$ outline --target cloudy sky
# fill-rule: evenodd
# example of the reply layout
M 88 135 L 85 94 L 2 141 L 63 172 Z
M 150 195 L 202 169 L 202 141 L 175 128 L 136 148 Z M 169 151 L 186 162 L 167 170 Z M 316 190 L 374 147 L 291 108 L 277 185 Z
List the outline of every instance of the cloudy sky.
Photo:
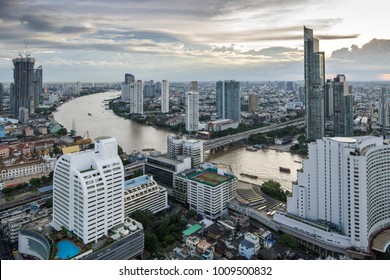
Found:
M 313 29 L 315 35 L 320 41 L 320 49 L 326 52 L 326 73 L 329 78 L 339 73 L 345 73 L 349 81 L 366 80 L 390 80 L 390 32 L 389 5 L 387 0 L 329 0 L 325 1 L 311 0 L 166 0 L 78 0 L 0 0 L 0 82 L 12 82 L 12 61 L 24 48 L 24 40 L 28 41 L 28 50 L 36 60 L 36 67 L 42 64 L 44 71 L 44 81 L 122 81 L 126 72 L 134 74 L 137 79 L 183 81 L 195 80 L 204 81 L 223 79 L 250 80 L 303 80 L 303 25 Z

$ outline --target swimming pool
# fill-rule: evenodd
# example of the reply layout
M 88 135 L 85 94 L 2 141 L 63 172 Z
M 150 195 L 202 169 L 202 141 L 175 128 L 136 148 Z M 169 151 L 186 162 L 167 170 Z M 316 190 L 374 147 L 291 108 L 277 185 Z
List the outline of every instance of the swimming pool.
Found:
M 62 240 L 57 243 L 57 254 L 56 256 L 60 259 L 67 259 L 71 258 L 75 256 L 80 252 L 80 248 L 75 245 L 74 243 L 69 240 Z

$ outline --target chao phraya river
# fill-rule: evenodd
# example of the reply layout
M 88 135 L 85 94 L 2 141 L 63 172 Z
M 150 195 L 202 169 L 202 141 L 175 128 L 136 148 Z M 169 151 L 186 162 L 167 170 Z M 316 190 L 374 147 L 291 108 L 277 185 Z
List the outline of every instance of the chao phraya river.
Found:
M 62 105 L 54 115 L 54 119 L 60 123 L 69 130 L 74 128 L 81 137 L 88 131 L 91 139 L 101 136 L 109 136 L 116 137 L 119 145 L 128 153 L 134 150 L 142 151 L 142 149 L 148 149 L 152 148 L 166 153 L 166 137 L 173 134 L 167 131 L 148 126 L 141 125 L 133 121 L 121 118 L 117 116 L 110 110 L 105 110 L 104 101 L 118 96 L 119 92 L 106 92 L 77 98 Z M 291 189 L 291 182 L 296 181 L 296 170 L 301 168 L 301 157 L 297 155 L 293 155 L 287 152 L 283 152 L 267 149 L 254 152 L 248 151 L 243 147 L 237 145 L 229 147 L 227 151 L 218 151 L 211 153 L 207 152 L 205 156 L 206 161 L 228 165 L 239 179 L 257 184 L 259 184 L 270 179 L 280 182 L 283 188 L 289 190 Z M 289 168 L 292 173 L 280 172 L 279 167 Z M 241 175 L 241 173 L 251 174 L 257 176 L 257 179 Z

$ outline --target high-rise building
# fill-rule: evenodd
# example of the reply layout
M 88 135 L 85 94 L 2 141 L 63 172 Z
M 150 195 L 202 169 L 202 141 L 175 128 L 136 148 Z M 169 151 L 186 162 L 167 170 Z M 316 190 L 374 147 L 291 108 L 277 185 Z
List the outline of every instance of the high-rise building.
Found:
M 59 158 L 55 167 L 53 181 L 53 219 L 52 224 L 54 228 L 58 230 L 63 227 L 77 236 L 86 244 L 97 240 L 104 235 L 108 235 L 108 230 L 124 222 L 124 172 L 122 162 L 117 152 L 117 141 L 113 138 L 96 141 L 94 149 L 76 153 L 72 153 L 64 155 Z
M 134 93 L 135 88 L 134 83 L 130 83 L 132 84 L 122 84 L 121 87 L 121 100 L 124 102 L 130 102 L 130 97 L 135 94 Z
M 163 80 L 162 82 L 161 99 L 161 112 L 164 113 L 168 113 L 169 111 L 169 83 L 167 80 Z
M 41 95 L 43 92 L 43 72 L 42 65 L 35 69 L 34 76 L 34 103 L 35 109 L 39 108 L 39 104 L 41 103 Z
M 183 154 L 183 143 L 184 139 L 181 136 L 177 135 L 175 136 L 168 136 L 167 139 L 167 156 L 170 158 L 176 159 L 179 156 Z
M 334 130 L 335 136 L 346 137 L 353 136 L 353 97 L 350 92 L 350 88 L 345 76 L 340 74 L 333 80 L 333 90 L 334 126 Z
M 323 138 L 309 144 L 309 157 L 303 161 L 303 171 L 298 171 L 297 182 L 292 185 L 292 196 L 287 198 L 287 213 L 277 212 L 274 216 L 274 220 L 282 225 L 292 233 L 302 240 L 313 242 L 321 242 L 320 246 L 328 246 L 345 251 L 349 249 L 370 253 L 372 249 L 382 251 L 390 244 L 390 234 L 380 235 L 384 232 L 389 232 L 390 222 L 390 205 L 389 201 L 390 193 L 389 181 L 390 167 L 390 146 L 380 137 L 364 136 L 351 138 L 343 137 Z
M 130 87 L 130 114 L 143 114 L 143 82 L 140 80 L 136 80 L 138 81 L 129 85 Z
M 186 131 L 191 132 L 197 132 L 199 129 L 199 93 L 194 91 L 190 91 L 185 93 L 186 115 L 185 123 L 186 125 Z
M 191 158 L 191 166 L 194 167 L 198 165 L 204 161 L 203 146 L 203 142 L 196 140 L 190 139 L 188 140 L 184 139 L 180 136 L 167 136 L 167 157 L 174 159 L 178 159 L 184 156 L 184 158 L 189 157 Z
M 319 52 L 319 40 L 313 37 L 313 30 L 304 27 L 304 69 L 305 91 L 305 112 L 306 134 L 306 140 L 313 141 L 317 139 L 321 139 L 325 134 L 324 94 L 325 72 L 325 56 L 323 52 Z
M 241 109 L 240 86 L 240 82 L 232 80 L 228 81 L 218 81 L 216 84 L 216 95 L 217 109 L 218 117 L 222 119 L 231 119 L 234 121 L 240 121 L 241 115 Z
M 208 168 L 209 169 L 195 170 L 189 172 L 178 174 L 176 176 L 175 183 L 177 179 L 179 186 L 175 184 L 174 194 L 175 192 L 180 202 L 180 197 L 184 198 L 189 205 L 189 208 L 196 210 L 198 214 L 206 218 L 214 220 L 223 216 L 227 211 L 227 202 L 236 197 L 236 192 L 237 178 L 233 175 L 223 170 L 218 169 Z
M 198 91 L 198 82 L 196 81 L 191 81 L 191 85 L 189 91 Z
M 192 167 L 194 167 L 198 165 L 204 161 L 203 146 L 203 142 L 202 142 L 198 140 L 189 139 L 191 140 L 187 140 L 183 141 L 183 155 L 191 158 L 191 163 Z
M 251 94 L 249 95 L 248 104 L 248 111 L 251 112 L 258 112 L 259 98 L 260 97 L 256 94 Z
M 379 114 L 378 123 L 381 128 L 382 132 L 385 133 L 389 130 L 390 126 L 390 101 L 389 90 L 386 88 L 381 88 L 381 91 L 379 97 Z
M 332 107 L 334 106 L 333 101 L 333 84 L 331 79 L 327 79 L 325 84 L 324 97 L 324 103 L 325 109 L 324 107 L 326 121 L 327 120 L 329 120 L 333 119 L 334 108 Z
M 26 54 L 26 56 L 13 59 L 14 69 L 14 85 L 12 88 L 12 98 L 13 104 L 11 104 L 11 113 L 16 116 L 18 116 L 20 106 L 28 109 L 28 114 L 34 113 L 35 106 L 34 103 L 34 69 L 35 59 Z
M 135 78 L 134 75 L 130 74 L 131 73 L 126 73 L 125 76 L 125 84 L 130 84 L 135 82 Z
M 79 80 L 76 84 L 76 95 L 80 95 L 81 91 L 81 83 Z
M 3 85 L 4 84 L 0 83 L 0 112 L 3 111 L 3 92 L 4 90 Z

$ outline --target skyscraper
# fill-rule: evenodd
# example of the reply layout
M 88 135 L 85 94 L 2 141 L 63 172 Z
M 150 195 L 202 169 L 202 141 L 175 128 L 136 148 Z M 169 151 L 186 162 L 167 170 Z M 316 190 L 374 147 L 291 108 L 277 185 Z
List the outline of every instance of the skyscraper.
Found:
M 325 135 L 324 102 L 325 65 L 324 53 L 319 51 L 319 40 L 313 37 L 313 30 L 304 27 L 304 68 L 305 90 L 305 112 L 306 134 L 306 140 L 313 141 L 320 139 Z
M 143 114 L 143 83 L 141 80 L 137 80 L 137 82 L 130 84 L 130 87 L 134 87 L 133 88 L 130 92 L 130 113 L 133 114 Z
M 216 93 L 217 109 L 218 117 L 222 119 L 231 119 L 234 121 L 240 121 L 241 115 L 240 89 L 240 82 L 232 80 L 228 81 L 218 81 L 216 84 Z
M 335 136 L 346 137 L 353 136 L 353 95 L 349 92 L 350 88 L 345 76 L 340 74 L 333 80 L 333 88 L 334 118 L 334 130 Z
M 198 91 L 198 82 L 196 81 L 191 81 L 191 85 L 189 91 Z
M 169 111 L 169 83 L 167 80 L 163 80 L 162 82 L 161 99 L 161 112 L 164 113 L 168 113 Z
M 20 107 L 24 107 L 28 109 L 28 114 L 34 113 L 35 106 L 34 103 L 34 69 L 35 59 L 26 54 L 27 55 L 23 56 L 22 55 L 18 58 L 13 59 L 14 69 L 14 85 L 12 88 L 12 98 L 13 104 L 11 104 L 11 113 L 16 116 L 18 116 Z
M 316 240 L 325 245 L 345 250 L 353 247 L 367 253 L 371 252 L 371 246 L 378 244 L 375 240 L 382 232 L 388 230 L 390 226 L 390 205 L 389 201 L 390 193 L 389 181 L 390 167 L 390 146 L 380 137 L 365 136 L 351 138 L 343 137 L 323 138 L 309 144 L 309 157 L 303 161 L 303 171 L 298 171 L 297 182 L 292 185 L 292 196 L 287 198 L 287 213 L 277 212 L 274 216 L 275 221 L 293 230 L 298 237 L 307 241 Z M 379 244 L 385 245 L 390 243 L 390 235 L 380 236 L 381 240 Z M 386 250 L 386 246 L 382 246 L 379 250 Z
M 386 88 L 381 88 L 381 91 L 379 97 L 379 114 L 378 123 L 381 127 L 382 133 L 386 133 L 389 129 L 390 123 L 390 103 L 389 90 Z
M 42 65 L 35 69 L 34 76 L 34 103 L 35 109 L 39 108 L 39 104 L 41 103 L 41 95 L 43 92 L 43 72 Z
M 186 126 L 186 131 L 191 132 L 196 132 L 200 129 L 198 128 L 199 124 L 199 93 L 194 91 L 188 91 L 190 92 L 186 92 L 185 98 L 186 110 L 185 122 Z
M 248 104 L 248 111 L 251 112 L 258 112 L 259 98 L 260 97 L 256 94 L 251 94 L 249 95 Z
M 68 154 L 64 155 L 59 158 L 55 167 L 53 181 L 53 217 L 52 226 L 58 230 L 64 227 L 82 240 L 84 244 L 95 242 L 101 237 L 108 234 L 108 230 L 124 222 L 124 171 L 122 162 L 117 153 L 117 141 L 113 138 L 101 140 L 95 144 L 95 149 L 81 152 Z
M 135 78 L 134 75 L 130 74 L 131 73 L 126 73 L 125 76 L 125 84 L 130 84 L 135 82 Z
M 3 111 L 3 89 L 4 91 L 3 87 L 3 85 L 1 82 L 0 84 L 0 112 Z

